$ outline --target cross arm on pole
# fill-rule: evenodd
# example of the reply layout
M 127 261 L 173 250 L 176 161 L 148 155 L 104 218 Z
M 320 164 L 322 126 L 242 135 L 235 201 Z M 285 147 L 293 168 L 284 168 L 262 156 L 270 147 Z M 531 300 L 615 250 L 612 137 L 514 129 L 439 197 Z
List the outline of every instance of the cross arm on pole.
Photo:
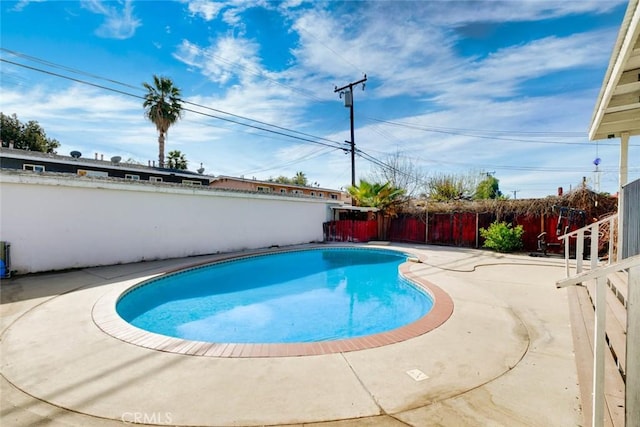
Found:
M 334 92 L 338 92 L 348 88 L 351 89 L 352 89 L 352 87 L 362 83 L 364 83 L 368 80 L 367 79 L 366 73 L 363 78 L 361 80 L 354 82 L 348 84 L 344 86 L 339 88 L 336 85 Z

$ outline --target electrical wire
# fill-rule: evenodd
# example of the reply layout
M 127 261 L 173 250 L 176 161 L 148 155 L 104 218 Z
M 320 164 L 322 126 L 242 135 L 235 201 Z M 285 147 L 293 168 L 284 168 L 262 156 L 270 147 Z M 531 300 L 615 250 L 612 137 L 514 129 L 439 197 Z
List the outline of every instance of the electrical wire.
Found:
M 281 164 L 271 165 L 268 167 L 260 169 L 244 171 L 237 174 L 242 176 L 247 175 L 251 175 L 255 174 L 283 168 L 296 164 L 304 162 L 320 157 L 324 156 L 331 153 L 333 151 L 327 151 L 327 148 L 321 147 L 312 153 L 307 153 L 299 157 L 286 162 Z
M 476 138 L 493 140 L 498 141 L 505 141 L 544 144 L 579 145 L 592 146 L 594 143 L 584 142 L 548 141 L 544 141 L 528 139 L 514 138 L 508 138 L 497 136 L 488 135 L 488 133 L 496 133 L 500 134 L 507 133 L 511 131 L 499 130 L 488 131 L 486 130 L 466 130 L 451 128 L 442 128 L 422 126 L 400 122 L 396 122 L 364 116 L 364 118 L 374 122 L 385 124 L 391 126 L 402 127 L 420 131 L 446 134 L 460 136 L 466 136 Z M 538 135 L 545 138 L 554 136 L 575 137 L 585 138 L 587 134 L 581 135 L 573 135 L 573 133 L 566 135 L 555 132 L 518 132 L 514 131 L 513 133 L 532 135 Z M 614 143 L 602 145 L 615 146 Z M 637 144 L 629 144 L 634 146 Z
M 593 145 L 589 143 L 554 141 L 547 141 L 513 138 L 506 138 L 494 135 L 509 134 L 515 134 L 546 138 L 555 137 L 570 137 L 583 138 L 586 134 L 579 132 L 537 132 L 448 128 L 432 126 L 423 126 L 368 117 L 364 118 L 382 125 L 402 127 L 427 132 L 432 132 L 486 139 L 518 142 L 552 144 L 579 145 Z M 327 148 L 348 151 L 348 143 L 339 142 L 228 112 L 185 100 L 181 100 L 184 104 L 211 111 L 248 122 L 256 123 L 256 125 L 188 108 L 182 108 L 185 111 L 272 134 L 278 136 L 323 146 L 318 152 Z M 139 91 L 144 91 L 141 87 L 135 86 L 62 65 L 4 48 L 0 48 L 4 52 L 56 69 L 81 75 Z M 35 67 L 0 58 L 0 61 L 53 76 L 139 99 L 146 97 L 121 90 Z M 586 172 L 581 168 L 575 168 L 569 171 L 566 167 L 560 168 L 551 168 L 520 166 L 491 166 L 490 169 L 542 172 Z M 412 178 L 410 175 L 367 153 L 360 149 L 356 149 L 356 154 L 361 158 L 377 166 Z M 243 65 L 238 64 L 213 54 L 208 54 L 230 65 L 242 68 L 249 72 L 293 91 L 302 92 L 294 87 L 283 84 Z M 374 131 L 386 139 L 399 140 L 377 126 Z M 286 166 L 315 157 L 308 154 L 283 165 Z M 277 169 L 277 165 L 267 169 L 259 170 L 254 172 Z M 464 164 L 447 162 L 451 164 L 464 165 Z M 324 101 L 318 98 L 310 96 L 314 99 Z M 415 155 L 407 158 L 415 159 Z M 264 128 L 265 125 L 274 129 Z M 616 144 L 602 144 L 614 146 Z M 328 154 L 323 153 L 316 156 Z M 634 170 L 639 168 L 629 168 Z
M 302 137 L 252 124 L 246 123 L 212 114 L 183 107 L 183 111 L 190 112 L 243 126 L 283 136 L 305 142 L 312 143 L 329 147 L 336 149 L 344 150 L 346 146 L 344 143 L 334 141 L 275 125 L 215 109 L 186 101 L 181 101 L 184 103 L 207 109 L 264 125 L 268 126 L 288 132 L 296 133 L 307 137 Z M 69 80 L 78 83 L 117 93 L 119 94 L 144 100 L 144 96 L 109 87 L 103 85 L 72 77 L 35 67 L 0 58 L 0 61 L 53 76 Z M 313 138 L 328 141 L 331 143 L 321 142 L 310 138 Z

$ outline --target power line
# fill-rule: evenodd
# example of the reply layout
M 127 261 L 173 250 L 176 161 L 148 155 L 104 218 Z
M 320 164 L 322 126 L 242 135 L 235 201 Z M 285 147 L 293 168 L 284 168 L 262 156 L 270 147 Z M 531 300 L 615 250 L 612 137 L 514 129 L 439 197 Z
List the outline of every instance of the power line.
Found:
M 60 69 L 115 84 L 134 89 L 139 91 L 143 91 L 142 87 L 132 85 L 73 68 L 58 64 L 42 59 L 4 48 L 0 48 L 0 50 L 7 52 L 13 55 L 25 58 L 51 67 Z M 272 124 L 236 114 L 231 113 L 221 110 L 188 101 L 180 100 L 184 103 L 213 111 L 223 114 L 283 130 L 309 137 L 318 139 L 337 144 L 341 143 L 317 136 Z M 55 73 L 2 59 L 3 61 L 53 75 L 57 77 L 67 78 L 80 83 L 90 84 L 103 89 L 111 90 L 115 90 L 101 85 L 97 85 L 81 80 L 72 78 Z M 279 83 L 274 80 L 264 76 L 267 80 L 272 80 L 276 83 Z M 292 86 L 288 88 L 295 90 Z M 135 96 L 135 95 L 127 93 L 128 95 Z M 238 66 L 247 67 L 238 64 Z M 314 98 L 321 101 L 319 98 Z
M 437 126 L 421 126 L 417 124 L 393 121 L 364 116 L 370 120 L 392 125 L 410 127 L 414 127 L 418 129 L 429 130 L 434 130 L 453 132 L 467 132 L 485 134 L 517 134 L 547 137 L 552 136 L 575 137 L 582 138 L 587 136 L 586 132 L 562 131 L 525 131 L 507 130 L 485 129 L 476 129 L 456 128 Z
M 15 56 L 19 57 L 48 66 L 52 68 L 60 69 L 66 71 L 104 81 L 112 83 L 126 87 L 138 90 L 142 90 L 139 86 L 135 86 L 104 77 L 81 70 L 59 64 L 43 59 L 32 56 L 5 48 L 0 47 L 0 51 L 1 50 Z
M 541 172 L 565 172 L 569 173 L 574 172 L 587 173 L 592 171 L 589 166 L 569 167 L 570 166 L 554 167 L 526 166 L 498 165 L 484 165 L 485 168 L 493 169 L 514 170 Z M 455 162 L 447 161 L 440 159 L 436 160 L 426 160 L 419 156 L 413 155 L 409 156 L 405 155 L 401 155 L 402 158 L 414 161 L 418 160 L 426 164 L 436 164 L 441 165 L 443 164 L 462 167 L 477 167 L 477 165 L 471 163 Z M 617 167 L 612 167 L 610 168 L 601 168 L 600 172 L 612 173 L 617 172 Z M 369 149 L 367 151 L 379 153 L 388 156 L 392 154 L 387 152 L 373 149 Z M 640 170 L 640 167 L 630 167 L 628 171 Z
M 206 109 L 220 113 L 250 121 L 264 125 L 294 133 L 301 135 L 326 141 L 331 143 L 340 144 L 340 142 L 334 141 L 323 137 L 319 137 L 306 133 L 283 127 L 265 122 L 254 119 L 252 119 L 239 115 L 210 107 L 195 103 L 189 101 L 181 100 L 182 103 Z
M 329 153 L 333 151 L 325 151 L 329 149 L 321 147 L 312 153 L 307 153 L 299 157 L 280 164 L 275 165 L 271 165 L 268 167 L 260 169 L 244 171 L 238 174 L 242 176 L 247 175 L 251 175 L 272 170 L 279 169 L 303 162 L 329 154 Z
M 136 95 L 116 89 L 108 87 L 94 83 L 67 76 L 50 71 L 41 69 L 23 64 L 17 63 L 0 57 L 0 61 L 35 71 L 47 74 L 53 76 L 62 78 L 73 81 L 79 83 L 114 92 L 124 95 L 141 99 L 145 98 L 142 96 Z
M 4 48 L 0 48 L 0 50 L 4 51 L 12 55 L 26 59 L 51 67 L 97 79 L 120 85 L 141 91 L 140 87 L 114 80 L 74 68 L 55 63 L 50 61 L 32 56 L 19 52 Z M 324 100 L 315 96 L 306 90 L 282 83 L 266 75 L 260 71 L 247 66 L 227 59 L 218 55 L 208 52 L 203 55 L 223 62 L 235 67 L 244 69 L 252 74 L 262 78 L 291 91 L 317 101 L 324 102 Z
M 315 136 L 301 132 L 238 115 L 198 104 L 182 100 L 183 103 L 188 104 L 207 109 L 234 117 L 268 126 L 288 132 L 300 134 L 307 137 L 298 136 L 270 129 L 264 127 L 241 122 L 227 118 L 187 108 L 183 108 L 184 111 L 190 112 L 247 127 L 271 133 L 306 142 L 312 143 L 329 147 L 336 149 L 344 150 L 345 148 L 343 143 L 338 142 Z M 76 82 L 82 84 L 92 86 L 97 88 L 114 92 L 123 95 L 140 99 L 144 99 L 144 96 L 134 94 L 110 87 L 65 75 L 8 60 L 0 57 L 0 61 L 42 73 Z M 329 143 L 320 142 L 309 138 L 328 141 Z M 120 82 L 113 81 L 121 85 L 130 86 Z
M 492 131 L 480 130 L 457 130 L 453 128 L 442 128 L 422 126 L 400 122 L 396 122 L 369 117 L 364 117 L 368 120 L 381 123 L 392 126 L 402 127 L 420 131 L 446 134 L 460 136 L 466 136 L 476 138 L 503 141 L 519 142 L 545 144 L 580 145 L 593 146 L 593 143 L 585 142 L 548 141 L 544 141 L 528 139 L 514 138 L 507 138 L 498 136 L 486 135 L 482 133 L 509 133 L 509 131 L 499 130 Z M 532 132 L 512 132 L 515 133 L 533 135 L 538 135 L 545 138 L 557 136 L 572 137 L 582 137 L 586 138 L 586 134 L 582 136 L 572 135 L 563 135 L 556 132 L 542 132 L 538 133 Z M 609 144 L 601 143 L 600 145 L 616 146 L 613 143 Z M 629 144 L 634 146 L 637 144 Z

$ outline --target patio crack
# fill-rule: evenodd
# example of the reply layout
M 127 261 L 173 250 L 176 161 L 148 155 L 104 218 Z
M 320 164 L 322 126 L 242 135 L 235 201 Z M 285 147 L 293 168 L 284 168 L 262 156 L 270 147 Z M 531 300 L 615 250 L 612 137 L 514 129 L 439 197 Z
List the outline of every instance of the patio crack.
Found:
M 371 399 L 378 408 L 379 414 L 375 417 L 388 417 L 403 425 L 407 426 L 412 427 L 412 425 L 395 416 L 395 415 L 387 412 L 382 406 L 375 396 L 368 388 L 364 383 L 358 374 L 353 366 L 346 357 L 344 353 L 340 353 L 341 357 L 342 357 L 365 392 L 369 395 Z

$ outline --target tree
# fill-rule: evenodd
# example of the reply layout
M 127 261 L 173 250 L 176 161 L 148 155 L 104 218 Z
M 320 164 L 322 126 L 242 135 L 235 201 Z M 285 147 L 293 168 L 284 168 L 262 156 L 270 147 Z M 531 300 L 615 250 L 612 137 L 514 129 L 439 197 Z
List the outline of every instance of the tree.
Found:
M 400 203 L 404 201 L 405 190 L 393 187 L 389 182 L 383 183 L 374 183 L 361 179 L 358 186 L 350 186 L 347 190 L 359 206 L 375 207 L 387 214 L 394 216 Z
M 173 150 L 168 153 L 168 168 L 172 169 L 183 170 L 187 169 L 188 162 L 183 154 L 178 150 Z
M 304 172 L 298 171 L 295 176 L 291 178 L 281 175 L 276 178 L 269 178 L 268 181 L 283 184 L 291 185 L 308 186 L 308 180 Z
M 56 140 L 51 138 L 47 138 L 46 134 L 42 127 L 35 121 L 30 121 L 25 124 L 21 123 L 16 114 L 10 116 L 0 113 L 0 138 L 3 147 L 8 147 L 11 142 L 14 148 L 19 149 L 49 153 L 56 153 L 55 149 L 59 147 L 60 143 Z
M 298 171 L 292 180 L 292 184 L 304 186 L 307 186 L 307 178 L 304 172 Z
M 177 122 L 182 116 L 183 112 L 180 97 L 181 94 L 180 89 L 175 86 L 171 79 L 154 75 L 153 78 L 153 85 L 146 83 L 142 84 L 147 91 L 143 105 L 145 109 L 145 117 L 154 123 L 159 133 L 158 141 L 159 149 L 159 166 L 164 168 L 165 136 L 171 126 Z
M 471 195 L 475 186 L 473 181 L 470 176 L 447 174 L 440 174 L 430 177 L 427 181 L 427 185 L 430 198 L 435 201 L 447 201 L 471 198 Z
M 387 238 L 390 221 L 390 217 L 396 216 L 398 210 L 400 206 L 404 201 L 405 190 L 400 188 L 395 188 L 388 182 L 383 184 L 379 183 L 374 183 L 361 179 L 358 186 L 350 186 L 347 190 L 355 201 L 358 206 L 376 207 L 382 214 L 378 218 L 378 236 L 383 239 Z
M 400 154 L 399 150 L 395 153 L 390 155 L 370 174 L 370 182 L 389 182 L 392 187 L 404 189 L 407 196 L 416 196 L 420 189 L 424 185 L 425 179 L 425 173 L 409 158 Z
M 283 184 L 291 184 L 291 179 L 282 175 L 281 175 L 276 178 L 269 178 L 268 181 Z
M 474 199 L 478 200 L 481 199 L 498 199 L 503 197 L 502 193 L 499 189 L 499 180 L 491 175 L 487 174 L 487 177 L 478 183 L 474 195 Z

